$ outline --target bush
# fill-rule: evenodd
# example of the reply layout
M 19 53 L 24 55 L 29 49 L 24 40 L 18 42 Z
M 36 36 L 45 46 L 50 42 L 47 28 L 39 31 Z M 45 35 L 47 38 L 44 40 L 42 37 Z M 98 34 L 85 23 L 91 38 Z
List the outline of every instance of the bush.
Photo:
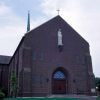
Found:
M 0 98 L 6 97 L 5 96 L 5 95 L 0 89 Z

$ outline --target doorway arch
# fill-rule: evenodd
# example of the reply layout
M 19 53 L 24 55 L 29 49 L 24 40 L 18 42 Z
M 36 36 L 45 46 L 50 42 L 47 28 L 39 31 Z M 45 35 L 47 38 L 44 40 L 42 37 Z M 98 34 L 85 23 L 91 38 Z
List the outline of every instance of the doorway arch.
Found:
M 55 94 L 66 94 L 67 90 L 67 77 L 66 72 L 63 68 L 60 68 L 56 69 L 52 75 L 52 93 Z

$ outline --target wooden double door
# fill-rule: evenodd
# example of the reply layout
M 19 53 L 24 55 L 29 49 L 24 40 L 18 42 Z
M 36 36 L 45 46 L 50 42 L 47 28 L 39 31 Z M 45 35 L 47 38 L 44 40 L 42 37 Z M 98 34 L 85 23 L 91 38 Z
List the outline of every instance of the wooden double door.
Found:
M 58 80 L 54 79 L 52 83 L 52 93 L 55 94 L 66 94 L 66 80 Z

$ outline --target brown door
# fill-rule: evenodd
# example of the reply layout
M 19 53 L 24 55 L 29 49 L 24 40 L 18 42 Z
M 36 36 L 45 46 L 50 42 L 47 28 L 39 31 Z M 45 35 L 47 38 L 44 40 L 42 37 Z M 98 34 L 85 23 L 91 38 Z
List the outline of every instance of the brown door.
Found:
M 53 90 L 53 92 L 52 90 L 53 94 L 66 94 L 66 80 L 53 80 L 53 88 L 52 86 Z

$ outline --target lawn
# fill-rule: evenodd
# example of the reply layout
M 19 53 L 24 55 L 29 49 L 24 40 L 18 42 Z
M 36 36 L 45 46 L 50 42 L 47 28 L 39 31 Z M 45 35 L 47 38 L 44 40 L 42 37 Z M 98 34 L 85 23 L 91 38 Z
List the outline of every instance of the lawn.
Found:
M 100 95 L 98 98 L 97 96 L 97 100 L 100 100 Z
M 81 100 L 77 98 L 4 98 L 6 99 L 2 99 L 5 100 Z

